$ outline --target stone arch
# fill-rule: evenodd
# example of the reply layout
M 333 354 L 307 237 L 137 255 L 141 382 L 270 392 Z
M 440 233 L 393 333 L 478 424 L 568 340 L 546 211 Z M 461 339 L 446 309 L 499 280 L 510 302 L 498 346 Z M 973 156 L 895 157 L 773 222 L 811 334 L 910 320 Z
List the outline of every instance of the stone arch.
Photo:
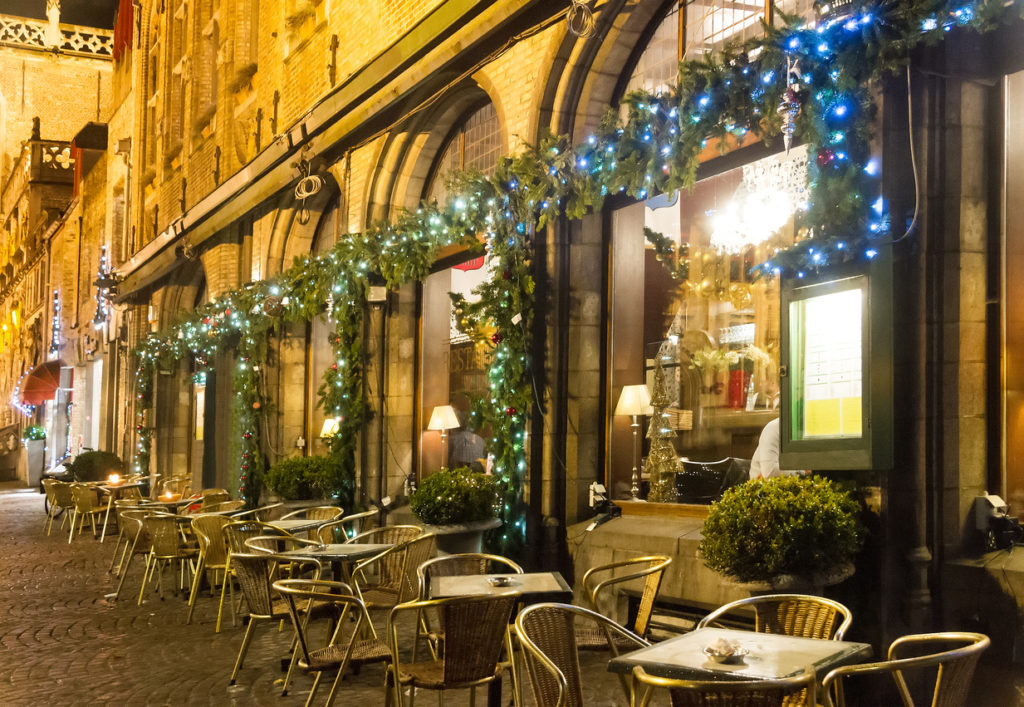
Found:
M 165 478 L 190 472 L 192 468 L 190 456 L 192 449 L 191 438 L 192 398 L 189 386 L 191 372 L 189 358 L 179 360 L 172 371 L 157 372 L 154 388 L 155 392 L 155 409 L 157 418 L 170 423 L 159 425 L 159 432 L 154 442 L 155 471 Z M 156 310 L 157 329 L 164 331 L 176 322 L 180 313 L 194 310 L 205 287 L 206 275 L 201 261 L 197 260 L 174 271 L 169 280 L 153 297 L 152 303 Z
M 300 219 L 300 213 L 303 208 L 291 189 L 283 191 L 277 199 L 278 211 L 274 221 L 266 255 L 266 268 L 264 277 L 273 277 L 289 267 L 295 257 L 309 253 L 321 221 L 340 192 L 338 185 L 333 176 L 326 172 L 319 172 L 320 177 L 325 181 L 319 192 L 306 200 L 305 207 L 309 214 L 308 220 L 303 224 Z
M 453 129 L 474 110 L 489 101 L 497 111 L 502 132 L 502 144 L 507 146 L 509 141 L 503 109 L 497 97 L 473 81 L 465 81 L 450 91 L 448 96 L 436 106 L 413 117 L 401 130 L 390 133 L 376 163 L 368 196 L 371 209 L 377 217 L 384 217 L 400 208 L 416 209 L 424 195 L 428 180 Z M 417 102 L 420 97 L 416 97 L 410 102 Z
M 551 73 L 541 100 L 539 130 L 547 128 L 558 134 L 566 133 L 577 142 L 587 130 L 594 129 L 620 92 L 625 82 L 625 72 L 635 64 L 657 24 L 676 4 L 675 0 L 663 0 L 657 3 L 638 2 L 634 0 L 616 0 L 603 8 L 597 17 L 596 31 L 589 38 L 581 39 L 567 32 L 555 54 Z

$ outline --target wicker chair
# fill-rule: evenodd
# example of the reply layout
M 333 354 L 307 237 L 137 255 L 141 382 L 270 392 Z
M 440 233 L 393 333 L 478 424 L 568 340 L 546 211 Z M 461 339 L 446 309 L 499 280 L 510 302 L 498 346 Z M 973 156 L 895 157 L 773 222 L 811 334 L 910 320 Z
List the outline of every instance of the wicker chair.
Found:
M 366 630 L 370 625 L 370 617 L 365 607 L 348 584 L 324 580 L 288 579 L 274 582 L 273 588 L 286 599 L 295 634 L 298 665 L 307 671 L 317 673 L 306 704 L 311 705 L 325 671 L 338 671 L 325 705 L 332 705 L 339 685 L 349 665 L 359 666 L 374 662 L 391 662 L 391 652 L 387 644 L 375 638 L 365 638 Z M 309 610 L 315 602 L 331 608 L 337 629 L 329 634 L 326 644 L 318 648 L 311 647 L 307 630 Z M 355 620 L 350 630 L 345 636 L 346 618 L 351 617 Z M 287 695 L 287 681 L 282 694 Z
M 201 581 L 206 572 L 213 571 L 215 580 L 210 582 L 211 592 L 216 584 L 216 571 L 223 571 L 223 584 L 229 585 L 228 590 L 231 594 L 229 604 L 234 612 L 233 587 L 229 581 L 227 569 L 228 550 L 222 529 L 232 521 L 223 515 L 211 514 L 200 514 L 191 519 L 192 529 L 198 541 L 199 554 L 189 598 L 186 623 L 190 625 Z M 223 592 L 218 606 L 217 625 L 221 622 L 223 604 Z M 234 624 L 234 614 L 232 620 Z
M 279 502 L 231 514 L 232 517 L 238 519 L 248 519 L 262 522 L 266 522 L 274 510 L 280 507 L 282 503 Z
M 50 481 L 53 495 L 49 502 L 49 510 L 47 530 L 47 535 L 50 535 L 54 518 L 59 514 L 62 514 L 62 521 L 59 529 L 62 529 L 74 510 L 74 501 L 71 491 L 72 483 L 48 479 L 43 481 L 45 489 L 45 484 Z
M 201 513 L 219 513 L 227 515 L 231 512 L 240 510 L 244 508 L 245 504 L 244 500 L 226 500 L 202 506 Z
M 893 677 L 902 702 L 907 707 L 922 703 L 914 700 L 903 673 L 910 671 L 935 673 L 931 707 L 961 707 L 967 704 L 968 692 L 979 657 L 990 645 L 990 639 L 983 634 L 964 632 L 944 632 L 940 633 L 908 635 L 898 638 L 890 645 L 887 661 L 840 667 L 829 672 L 823 680 L 824 703 L 830 707 L 834 705 L 845 706 L 842 684 L 844 678 L 863 675 L 887 673 Z M 917 654 L 922 650 L 947 649 L 913 657 L 905 657 L 908 648 Z M 832 698 L 832 687 L 835 686 L 836 702 Z
M 481 553 L 459 553 L 428 559 L 416 568 L 418 591 L 417 598 L 422 601 L 429 599 L 431 578 L 442 576 L 475 575 L 494 573 L 523 574 L 522 566 L 509 559 L 501 556 Z M 419 619 L 417 637 L 413 647 L 412 658 L 415 662 L 419 641 L 426 639 L 433 655 L 437 656 L 438 643 L 445 637 L 439 628 L 432 628 L 429 612 L 424 612 Z
M 380 515 L 378 510 L 370 510 L 351 515 L 326 523 L 310 533 L 312 538 L 314 531 L 316 539 L 326 544 L 348 542 L 363 532 L 365 522 Z
M 138 555 L 148 555 L 150 547 L 149 539 L 144 527 L 144 521 L 147 516 L 154 515 L 152 511 L 139 508 L 124 511 L 121 515 L 121 520 L 124 524 L 126 545 L 118 566 L 118 574 L 121 576 L 113 598 L 116 602 L 120 595 L 133 559 Z
M 576 641 L 575 619 L 581 618 L 598 626 L 630 642 L 633 649 L 650 645 L 646 640 L 636 635 L 599 613 L 574 605 L 555 603 L 539 603 L 524 608 L 517 617 L 515 624 L 535 699 L 539 707 L 583 707 L 582 680 Z M 617 639 L 612 645 L 621 643 Z
M 417 567 L 432 556 L 435 546 L 435 536 L 431 533 L 426 533 L 404 542 L 400 542 L 381 553 L 355 565 L 352 574 L 356 592 L 368 609 L 383 608 L 391 608 L 401 603 L 414 599 L 418 592 Z M 376 570 L 376 580 L 371 582 L 367 579 L 371 569 Z M 391 526 L 392 530 L 403 526 Z M 389 530 L 389 527 L 376 530 Z
M 283 620 L 289 618 L 288 603 L 279 597 L 271 584 L 271 574 L 274 563 L 273 556 L 266 554 L 253 554 L 232 551 L 230 555 L 232 570 L 237 578 L 248 608 L 249 616 L 248 625 L 230 679 L 230 684 L 234 685 L 238 672 L 243 664 L 246 653 L 251 642 L 256 624 L 261 621 L 274 620 Z M 314 567 L 320 565 L 313 562 Z
M 144 530 L 150 541 L 150 548 L 146 561 L 146 567 L 137 603 L 141 605 L 146 587 L 152 577 L 153 572 L 157 574 L 158 591 L 161 601 L 164 597 L 163 586 L 163 570 L 168 565 L 177 564 L 179 569 L 178 590 L 185 586 L 185 571 L 186 563 L 197 557 L 199 551 L 197 547 L 187 545 L 183 539 L 178 527 L 178 520 L 174 515 L 152 514 L 144 518 L 143 523 Z
M 235 520 L 222 527 L 221 531 L 228 552 L 225 570 L 225 579 L 222 585 L 220 601 L 222 605 L 228 586 L 232 581 L 232 575 L 231 558 L 233 553 L 246 553 L 251 552 L 246 545 L 246 540 L 263 535 L 288 535 L 285 531 L 272 525 L 255 520 Z M 220 632 L 221 624 L 221 617 L 219 613 L 215 629 L 216 634 Z M 235 614 L 234 605 L 232 605 L 232 626 L 235 626 Z M 232 520 L 237 516 L 231 516 Z
M 343 509 L 337 506 L 324 505 L 322 506 L 308 507 L 289 512 L 280 517 L 281 520 L 294 518 L 298 518 L 312 520 L 319 520 L 332 521 L 340 519 L 344 513 Z
M 399 604 L 392 608 L 388 621 L 388 634 L 392 661 L 388 672 L 390 684 L 385 689 L 393 687 L 398 706 L 404 705 L 403 687 L 428 689 L 441 691 L 468 688 L 472 690 L 471 703 L 475 703 L 475 687 L 492 681 L 502 674 L 500 660 L 508 624 L 519 599 L 517 591 L 493 595 L 455 597 L 425 601 L 415 601 Z M 398 626 L 402 613 L 417 617 L 425 610 L 436 610 L 444 627 L 446 636 L 441 653 L 436 659 L 404 663 L 400 661 Z M 433 542 L 433 536 L 419 539 Z
M 409 541 L 425 533 L 423 528 L 413 525 L 386 525 L 361 532 L 349 538 L 348 542 L 372 544 L 376 543 L 385 544 L 397 544 Z
M 231 500 L 230 493 L 223 489 L 205 489 L 201 491 L 201 498 L 200 513 L 208 512 L 214 509 L 212 507 Z
M 118 564 L 118 570 L 116 574 L 120 574 L 120 564 L 118 561 L 119 550 L 122 563 L 131 541 L 126 534 L 126 525 L 123 515 L 125 511 L 138 509 L 140 505 L 141 497 L 129 497 L 114 500 L 114 505 L 115 517 L 118 528 L 118 534 L 108 572 L 113 572 L 115 563 Z
M 651 555 L 601 565 L 588 569 L 581 581 L 587 608 L 599 613 L 609 614 L 608 608 L 602 611 L 602 605 L 613 604 L 614 591 L 619 585 L 636 580 L 643 580 L 643 591 L 635 620 L 632 626 L 627 626 L 632 632 L 647 639 L 653 608 L 665 570 L 671 563 L 671 558 L 665 555 Z M 612 636 L 596 626 L 577 629 L 576 642 L 580 650 L 597 650 L 608 649 Z M 616 574 L 620 569 L 626 569 L 624 574 Z M 619 647 L 630 647 L 629 641 Z
M 631 707 L 644 707 L 649 704 L 653 688 L 669 688 L 673 707 L 779 707 L 783 705 L 798 704 L 814 707 L 816 678 L 813 670 L 808 670 L 794 677 L 774 680 L 717 680 L 701 681 L 663 678 L 650 675 L 640 666 L 635 666 L 633 672 L 634 681 Z M 802 702 L 791 702 L 795 697 L 802 697 Z
M 798 594 L 774 594 L 741 599 L 722 606 L 705 617 L 697 624 L 696 629 L 711 625 L 720 618 L 747 607 L 753 609 L 755 620 L 755 631 L 808 638 L 842 640 L 852 621 L 852 614 L 848 608 L 838 602 L 821 597 Z
M 73 502 L 73 512 L 68 543 L 72 542 L 75 532 L 75 525 L 78 521 L 79 536 L 81 534 L 86 518 L 90 521 L 94 537 L 97 535 L 96 519 L 104 513 L 106 508 L 98 503 L 96 491 L 93 487 L 75 482 L 71 486 L 71 494 Z

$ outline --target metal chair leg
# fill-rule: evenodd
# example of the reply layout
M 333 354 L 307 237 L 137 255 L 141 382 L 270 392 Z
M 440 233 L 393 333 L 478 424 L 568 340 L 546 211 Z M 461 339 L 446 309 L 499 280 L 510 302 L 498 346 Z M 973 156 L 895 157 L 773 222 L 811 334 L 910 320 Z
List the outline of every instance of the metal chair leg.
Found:
M 256 622 L 251 616 L 239 652 L 230 680 L 229 685 L 235 684 L 237 674 L 241 668 L 250 643 Z
M 205 565 L 205 556 L 200 558 L 194 575 L 188 602 L 188 609 L 186 619 L 186 625 L 190 624 L 194 610 L 199 588 Z
M 151 563 L 155 562 L 152 558 L 152 551 L 146 555 L 146 563 L 143 574 L 142 583 L 139 594 L 137 604 L 141 606 L 143 596 L 150 577 L 150 571 Z

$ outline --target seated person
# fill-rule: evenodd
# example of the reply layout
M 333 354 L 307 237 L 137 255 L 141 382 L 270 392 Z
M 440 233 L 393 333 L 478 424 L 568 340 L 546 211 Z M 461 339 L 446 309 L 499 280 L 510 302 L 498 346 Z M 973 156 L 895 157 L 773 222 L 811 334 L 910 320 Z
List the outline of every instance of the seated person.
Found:
M 775 418 L 766 425 L 761 432 L 758 444 L 751 461 L 749 475 L 750 479 L 767 478 L 775 476 L 805 474 L 804 470 L 781 470 L 779 461 L 780 447 L 780 418 Z

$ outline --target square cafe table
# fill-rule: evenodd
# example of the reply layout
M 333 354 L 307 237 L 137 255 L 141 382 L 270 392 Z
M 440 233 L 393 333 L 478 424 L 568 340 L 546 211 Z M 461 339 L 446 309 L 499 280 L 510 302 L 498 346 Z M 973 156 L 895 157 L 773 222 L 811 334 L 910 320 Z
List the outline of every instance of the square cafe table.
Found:
M 449 597 L 492 594 L 502 593 L 512 590 L 518 592 L 529 601 L 560 600 L 571 599 L 572 591 L 559 572 L 536 572 L 520 574 L 510 573 L 478 575 L 433 576 L 430 581 L 430 599 Z M 509 577 L 512 581 L 507 585 L 493 586 L 488 579 L 495 577 Z
M 124 482 L 116 484 L 112 484 L 108 482 L 97 484 L 95 487 L 108 496 L 108 501 L 106 510 L 104 516 L 103 528 L 100 536 L 100 543 L 104 541 L 110 514 L 115 498 L 121 498 L 124 491 L 130 489 L 136 489 L 141 487 L 148 482 L 138 481 L 134 482 Z
M 377 555 L 391 548 L 392 544 L 347 543 L 343 544 L 326 544 L 321 547 L 311 546 L 297 548 L 280 553 L 279 557 L 293 557 L 297 559 L 311 559 L 331 561 L 334 581 L 348 581 L 344 577 L 343 568 L 345 563 L 366 559 Z
M 710 627 L 701 629 L 613 658 L 608 665 L 609 672 L 631 673 L 634 667 L 640 664 L 648 674 L 666 678 L 700 680 L 759 679 L 775 679 L 793 677 L 811 666 L 820 677 L 834 667 L 858 661 L 871 655 L 872 649 L 869 644 L 808 638 Z M 714 663 L 703 654 L 703 649 L 720 637 L 736 643 L 748 651 L 741 663 Z

